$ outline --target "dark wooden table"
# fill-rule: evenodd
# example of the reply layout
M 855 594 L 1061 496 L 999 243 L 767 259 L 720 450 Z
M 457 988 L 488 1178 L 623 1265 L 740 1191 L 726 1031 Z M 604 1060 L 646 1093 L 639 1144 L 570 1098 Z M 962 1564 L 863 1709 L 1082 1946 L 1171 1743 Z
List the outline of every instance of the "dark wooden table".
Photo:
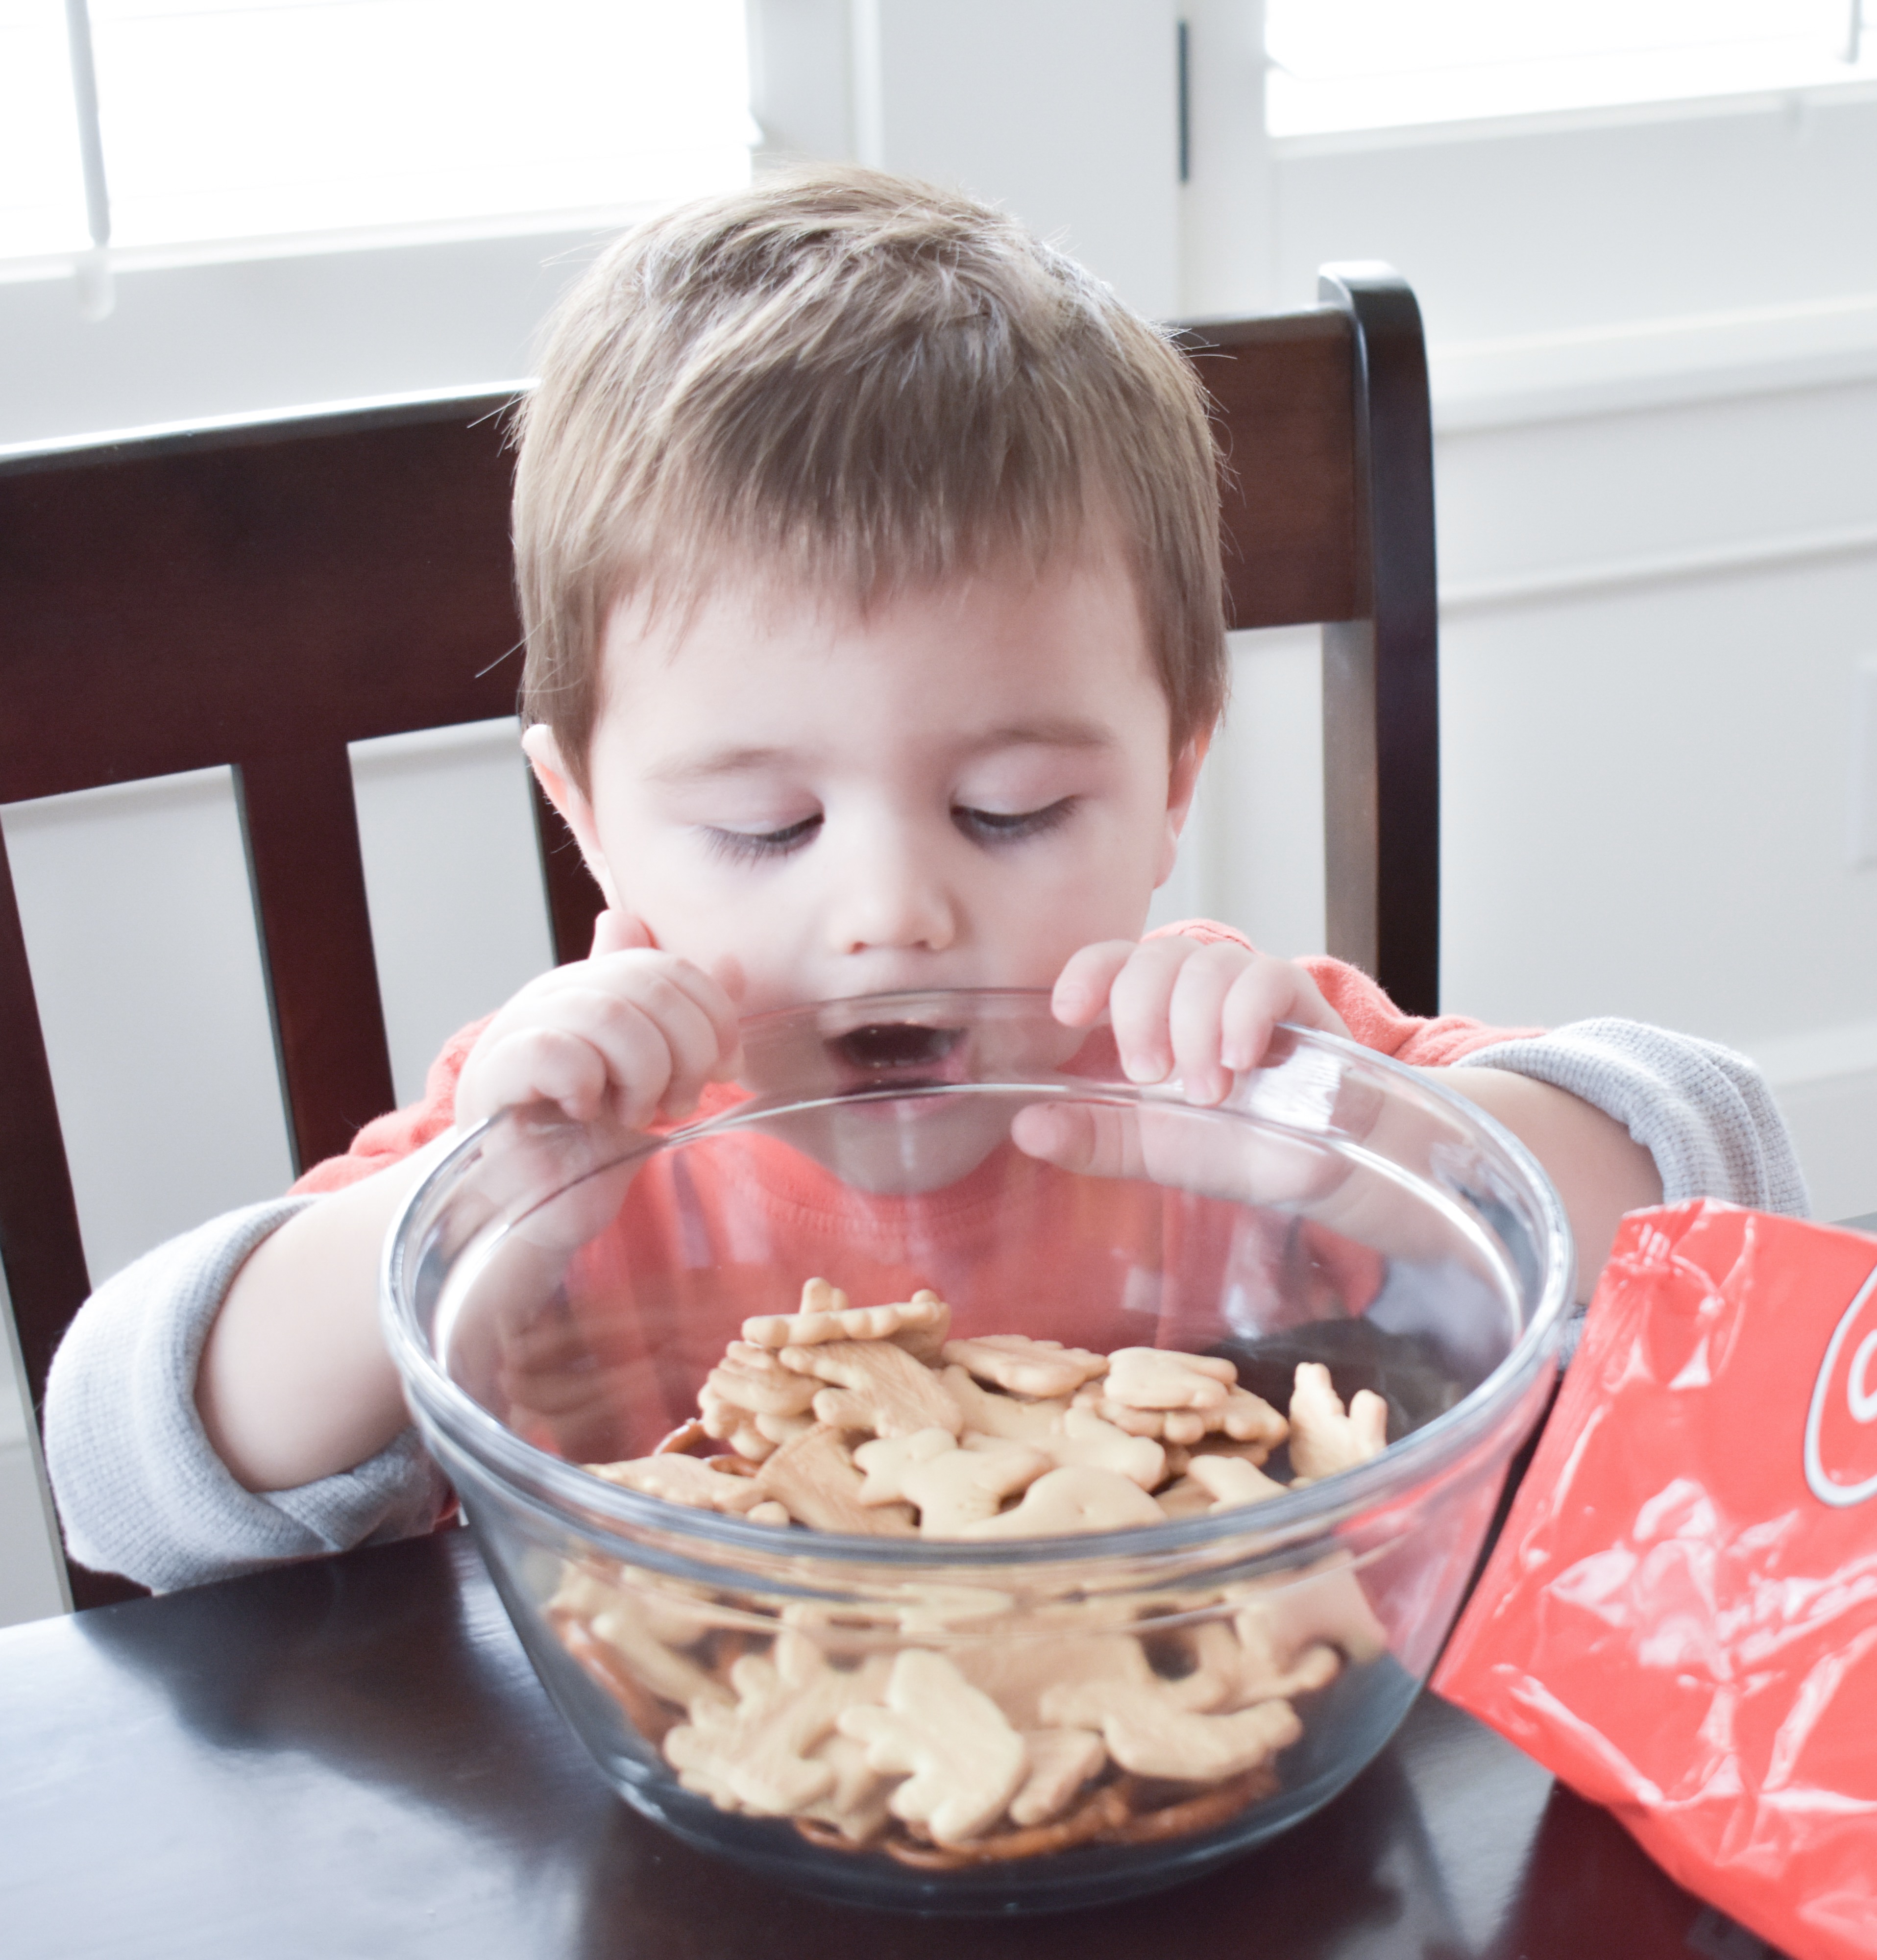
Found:
M 1513 1748 L 1438 1699 L 1424 1696 L 1392 1745 L 1338 1800 L 1279 1841 L 1179 1891 L 1095 1912 L 1026 1920 L 941 1920 L 865 1914 L 776 1892 L 668 1838 L 612 1795 L 539 1691 L 466 1533 L 454 1532 L 0 1633 L 0 1951 L 12 1959 L 132 1960 L 353 1960 L 353 1956 L 517 1960 L 841 1960 L 1074 1955 L 1076 1960 L 1255 1955 L 1375 1960 L 1758 1960 L 1769 1950 L 1669 1882 L 1606 1814 L 1575 1799 Z

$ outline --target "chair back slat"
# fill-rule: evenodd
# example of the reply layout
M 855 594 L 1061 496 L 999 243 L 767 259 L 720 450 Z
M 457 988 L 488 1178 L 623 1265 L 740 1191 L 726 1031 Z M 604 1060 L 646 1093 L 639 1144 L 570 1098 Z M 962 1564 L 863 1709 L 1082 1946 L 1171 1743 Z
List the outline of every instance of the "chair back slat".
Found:
M 296 1173 L 345 1150 L 358 1128 L 393 1105 L 392 1074 L 374 950 L 351 770 L 345 748 L 282 751 L 237 765 L 237 794 Z

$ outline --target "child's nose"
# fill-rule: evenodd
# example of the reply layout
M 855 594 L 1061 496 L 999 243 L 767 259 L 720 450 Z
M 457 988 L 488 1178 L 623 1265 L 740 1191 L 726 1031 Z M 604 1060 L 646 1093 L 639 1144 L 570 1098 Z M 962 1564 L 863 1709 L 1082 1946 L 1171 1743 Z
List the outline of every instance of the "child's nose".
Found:
M 951 944 L 957 929 L 954 909 L 943 881 L 914 842 L 882 831 L 851 854 L 833 914 L 833 937 L 836 950 L 845 954 L 879 949 L 941 950 Z

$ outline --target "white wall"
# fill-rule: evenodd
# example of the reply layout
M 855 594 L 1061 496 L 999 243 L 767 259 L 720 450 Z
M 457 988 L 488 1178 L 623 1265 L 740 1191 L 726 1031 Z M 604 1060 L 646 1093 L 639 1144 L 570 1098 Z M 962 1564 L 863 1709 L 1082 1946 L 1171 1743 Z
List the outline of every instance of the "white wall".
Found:
M 1877 641 L 1877 240 L 1867 218 L 1877 105 L 1738 104 L 1726 114 L 1416 138 L 1405 148 L 1263 144 L 1256 129 L 1255 8 L 1195 0 L 1195 182 L 1175 180 L 1171 0 L 1016 0 L 937 10 L 902 0 L 757 0 L 759 111 L 774 153 L 863 154 L 963 182 L 1054 231 L 1145 308 L 1211 313 L 1309 300 L 1322 259 L 1389 257 L 1415 282 L 1434 342 L 1443 629 L 1445 996 L 1451 1007 L 1511 1021 L 1632 1013 L 1745 1047 L 1776 1082 L 1825 1216 L 1877 1209 L 1877 868 L 1847 861 L 1854 668 Z M 253 260 L 125 268 L 110 319 L 87 326 L 65 281 L 0 282 L 0 442 L 415 389 L 476 384 L 525 372 L 533 323 L 597 234 L 586 229 L 519 239 L 443 239 Z M 517 759 L 497 731 L 358 760 L 374 913 L 401 1093 L 444 1028 L 495 1003 L 546 955 Z M 1164 915 L 1212 911 L 1282 952 L 1322 943 L 1319 724 L 1311 636 L 1244 635 L 1234 648 L 1237 695 Z M 217 1157 L 211 1133 L 234 1125 L 78 1031 L 55 1039 L 55 1069 L 68 1121 L 110 1145 L 79 1166 L 86 1242 L 101 1273 L 165 1232 L 278 1187 L 285 1161 L 263 1142 Z M 243 982 L 239 894 L 219 927 L 201 928 L 143 856 L 180 822 L 196 838 L 171 863 L 226 854 L 232 814 L 211 786 L 135 794 L 113 842 L 100 803 L 9 817 L 9 848 L 51 852 L 27 921 L 49 997 L 65 992 L 97 872 L 72 868 L 100 848 L 180 942 L 220 947 L 199 980 L 139 940 L 138 983 L 173 972 L 161 1023 L 185 1076 L 191 1041 L 230 1043 L 230 1017 L 205 1005 Z M 280 1134 L 269 1063 L 215 1062 L 259 1139 Z M 417 908 L 456 882 L 462 938 Z M 455 813 L 420 827 L 412 807 Z
M 1823 1216 L 1877 1208 L 1877 865 L 1850 861 L 1858 665 L 1877 648 L 1877 242 L 1868 202 L 1877 173 L 1877 100 L 1855 89 L 1840 97 L 1697 105 L 1666 119 L 1560 117 L 1531 129 L 1424 132 L 1395 146 L 1306 139 L 1272 148 L 1272 291 L 1300 302 L 1323 259 L 1381 256 L 1399 265 L 1420 294 L 1432 342 L 1443 611 L 1443 999 L 1465 1012 L 1548 1022 L 1602 1012 L 1647 1017 L 1741 1047 L 1759 1060 L 1782 1100 Z
M 53 1526 L 49 1493 L 46 1490 L 34 1433 L 27 1422 L 22 1396 L 19 1392 L 20 1364 L 9 1311 L 0 1325 L 0 1628 L 54 1615 L 68 1608 L 63 1573 L 52 1553 Z M 5 1304 L 3 1276 L 0 1276 L 0 1306 Z

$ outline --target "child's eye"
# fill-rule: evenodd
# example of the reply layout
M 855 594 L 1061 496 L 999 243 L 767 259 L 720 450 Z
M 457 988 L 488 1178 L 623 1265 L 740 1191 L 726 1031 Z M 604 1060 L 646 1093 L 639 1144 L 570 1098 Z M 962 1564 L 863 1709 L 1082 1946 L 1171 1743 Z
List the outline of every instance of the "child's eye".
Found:
M 712 828 L 704 832 L 708 847 L 713 855 L 733 861 L 746 861 L 786 855 L 811 840 L 823 822 L 819 812 L 787 826 L 768 832 L 747 832 Z
M 956 807 L 953 812 L 953 822 L 967 835 L 986 842 L 1001 842 L 1037 836 L 1055 828 L 1067 818 L 1078 799 L 1067 796 L 1049 805 L 1029 811 L 1010 813 L 987 811 L 966 807 Z

